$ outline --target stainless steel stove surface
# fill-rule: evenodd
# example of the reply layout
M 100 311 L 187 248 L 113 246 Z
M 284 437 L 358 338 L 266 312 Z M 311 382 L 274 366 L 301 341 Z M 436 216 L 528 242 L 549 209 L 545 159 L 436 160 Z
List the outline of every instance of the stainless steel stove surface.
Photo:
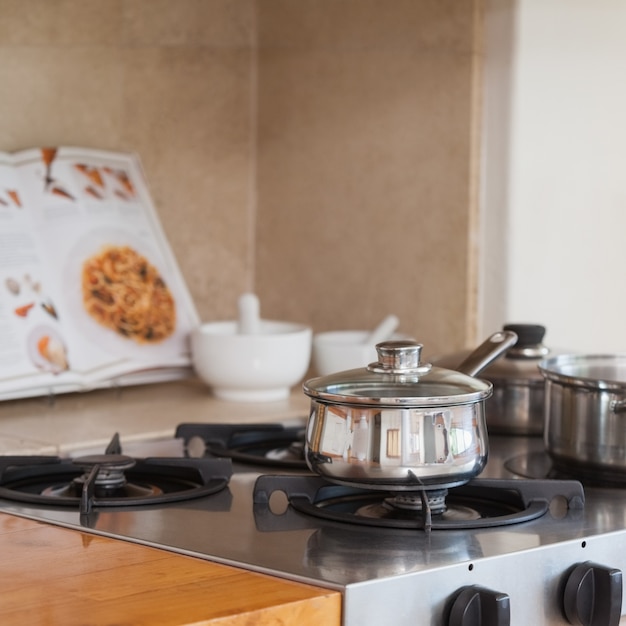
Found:
M 584 503 L 555 498 L 545 513 L 529 521 L 494 527 L 453 530 L 361 526 L 304 515 L 286 503 L 281 492 L 253 501 L 258 477 L 270 475 L 312 476 L 303 468 L 284 470 L 234 461 L 227 486 L 209 495 L 172 503 L 123 507 L 96 506 L 82 514 L 73 506 L 53 506 L 0 499 L 0 510 L 42 521 L 162 548 L 281 577 L 341 590 L 344 603 L 343 619 L 346 626 L 392 624 L 398 626 L 508 623 L 497 616 L 509 614 L 512 625 L 569 624 L 563 610 L 576 611 L 576 604 L 592 586 L 598 595 L 594 606 L 586 605 L 591 614 L 578 623 L 616 624 L 626 609 L 622 604 L 623 583 L 620 572 L 626 571 L 626 488 L 584 488 Z M 536 438 L 491 437 L 489 463 L 479 479 L 521 478 L 505 467 L 510 460 L 541 454 L 543 442 Z M 472 614 L 488 616 L 490 621 L 467 621 Z

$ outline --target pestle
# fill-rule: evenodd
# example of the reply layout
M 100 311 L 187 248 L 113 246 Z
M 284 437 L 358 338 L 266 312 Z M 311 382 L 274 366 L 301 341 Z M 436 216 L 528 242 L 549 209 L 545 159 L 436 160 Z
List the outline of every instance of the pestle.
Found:
M 399 320 L 396 316 L 391 314 L 384 318 L 370 334 L 365 338 L 364 343 L 370 345 L 375 345 L 383 341 L 389 340 L 396 330 L 399 324 Z
M 237 334 L 260 334 L 260 307 L 258 297 L 252 293 L 245 293 L 240 296 L 238 303 L 239 313 L 237 328 Z

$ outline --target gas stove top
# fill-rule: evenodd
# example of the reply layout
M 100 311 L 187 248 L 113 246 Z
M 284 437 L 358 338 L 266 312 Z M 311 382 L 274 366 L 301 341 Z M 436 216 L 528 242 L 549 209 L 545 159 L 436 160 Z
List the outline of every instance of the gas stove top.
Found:
M 626 570 L 626 488 L 584 487 L 574 480 L 558 481 L 517 475 L 511 459 L 543 454 L 543 443 L 537 438 L 491 437 L 489 461 L 481 475 L 458 492 L 447 495 L 453 523 L 444 528 L 436 508 L 429 516 L 404 512 L 390 516 L 402 523 L 382 524 L 370 510 L 387 507 L 389 503 L 358 503 L 374 521 L 355 525 L 340 517 L 311 514 L 307 510 L 317 499 L 322 486 L 332 497 L 364 498 L 350 489 L 329 485 L 298 462 L 298 428 L 286 430 L 277 424 L 255 429 L 270 432 L 270 442 L 260 442 L 237 426 L 223 425 L 219 434 L 193 436 L 182 424 L 177 434 L 185 440 L 180 449 L 203 459 L 138 459 L 142 473 L 146 464 L 174 468 L 179 460 L 194 467 L 213 486 L 222 483 L 212 492 L 165 503 L 137 502 L 127 507 L 95 501 L 85 510 L 66 502 L 14 501 L 1 489 L 0 510 L 68 527 L 140 543 L 298 581 L 343 591 L 344 626 L 392 623 L 396 626 L 467 624 L 467 615 L 473 611 L 494 613 L 494 624 L 568 624 L 584 591 L 592 587 L 601 595 L 595 605 L 609 606 L 594 624 L 617 624 L 622 610 L 622 571 Z M 467 498 L 475 489 L 494 484 L 500 489 L 487 506 L 504 506 L 504 517 L 518 515 L 519 507 L 532 509 L 525 519 L 511 519 L 503 525 L 480 523 L 468 529 L 457 518 L 487 519 L 483 512 L 471 512 Z M 354 515 L 354 502 L 337 505 Z M 74 462 L 62 458 L 54 463 L 62 467 Z M 0 484 L 12 474 L 5 468 Z M 82 477 L 85 469 L 70 471 Z M 287 455 L 288 467 L 279 465 Z M 234 442 L 236 454 L 228 447 Z M 409 508 L 420 505 L 410 501 Z

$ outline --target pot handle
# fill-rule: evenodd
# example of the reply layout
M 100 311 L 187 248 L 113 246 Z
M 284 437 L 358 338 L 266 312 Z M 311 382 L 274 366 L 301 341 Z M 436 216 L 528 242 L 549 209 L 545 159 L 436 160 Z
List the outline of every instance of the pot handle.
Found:
M 511 347 L 517 343 L 518 336 L 515 332 L 508 330 L 502 330 L 493 334 L 474 350 L 466 358 L 455 370 L 470 376 L 475 376 L 508 350 Z
M 610 402 L 610 409 L 613 413 L 620 414 L 626 413 L 626 400 L 614 400 Z

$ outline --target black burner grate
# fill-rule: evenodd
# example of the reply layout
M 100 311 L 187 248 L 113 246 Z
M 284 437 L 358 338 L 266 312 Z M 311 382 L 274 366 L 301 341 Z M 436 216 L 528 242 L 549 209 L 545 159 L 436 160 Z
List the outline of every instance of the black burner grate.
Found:
M 322 519 L 359 525 L 392 528 L 426 530 L 454 530 L 505 526 L 529 521 L 541 517 L 549 510 L 551 502 L 557 497 L 564 498 L 571 509 L 581 509 L 584 505 L 584 490 L 578 481 L 475 479 L 465 485 L 450 489 L 445 499 L 445 507 L 440 506 L 433 514 L 426 490 L 415 493 L 415 500 L 423 502 L 421 507 L 397 507 L 392 503 L 398 494 L 336 485 L 316 476 L 265 476 L 258 477 L 254 490 L 255 513 L 266 519 L 273 515 L 270 500 L 275 492 L 284 493 L 290 506 L 300 513 Z
M 308 470 L 304 455 L 305 430 L 301 427 L 289 427 L 278 424 L 208 424 L 184 423 L 177 427 L 175 437 L 184 439 L 186 451 L 189 456 L 196 457 L 204 455 L 229 458 L 241 464 L 290 469 L 301 469 Z
M 87 514 L 94 508 L 162 504 L 198 498 L 218 492 L 226 487 L 232 474 L 232 462 L 228 459 L 204 458 L 200 459 L 162 458 L 133 459 L 119 454 L 114 438 L 104 454 L 74 459 L 63 459 L 53 456 L 0 456 L 0 497 L 9 500 L 41 505 L 76 507 L 83 514 Z

